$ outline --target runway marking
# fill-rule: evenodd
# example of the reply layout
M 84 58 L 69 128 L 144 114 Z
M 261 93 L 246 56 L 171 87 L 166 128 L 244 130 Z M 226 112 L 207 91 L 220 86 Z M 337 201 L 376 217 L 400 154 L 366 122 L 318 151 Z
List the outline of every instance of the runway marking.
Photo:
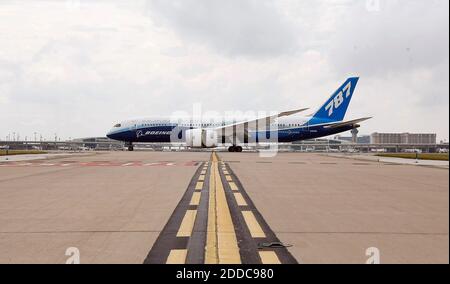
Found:
M 175 249 L 171 250 L 167 259 L 166 264 L 184 264 L 186 259 L 187 251 L 186 249 Z
M 236 231 L 240 241 L 241 255 L 243 263 L 279 263 L 294 264 L 298 263 L 296 260 L 285 247 L 281 247 L 272 249 L 265 249 L 261 250 L 260 243 L 276 243 L 280 241 L 259 212 L 253 203 L 250 197 L 236 175 L 233 172 L 229 164 L 226 167 L 234 182 L 228 182 L 228 190 L 229 194 L 228 199 L 230 204 L 236 204 L 232 206 L 233 221 L 237 227 Z M 241 195 L 247 205 L 242 207 L 236 197 L 237 192 Z M 265 251 L 261 254 L 259 253 Z M 278 262 L 276 260 L 278 257 Z
M 130 162 L 123 163 L 123 162 L 104 161 L 70 162 L 64 161 L 52 163 L 46 162 L 26 162 L 11 161 L 7 162 L 0 162 L 0 167 L 53 167 L 51 166 L 60 167 L 76 166 L 87 167 L 110 167 L 114 166 L 129 167 L 137 167 L 170 166 L 196 166 L 200 163 L 196 162 L 175 163 L 171 162 L 156 162 L 144 163 L 140 161 Z
M 210 264 L 240 264 L 241 260 L 236 236 L 229 207 L 226 198 L 225 192 L 218 168 L 218 159 L 216 153 L 213 151 L 212 158 L 210 184 L 210 197 L 207 233 L 207 241 L 205 255 L 205 263 Z
M 229 185 L 233 192 L 234 191 L 238 191 L 238 188 L 234 182 L 229 182 Z
M 190 253 L 189 248 L 192 243 L 197 243 L 192 239 L 194 235 L 198 239 L 198 234 L 206 234 L 206 224 L 200 232 L 196 225 L 206 217 L 202 212 L 206 199 L 202 197 L 206 191 L 198 192 L 195 191 L 202 166 L 202 163 L 197 163 L 198 167 L 181 199 L 154 243 L 153 244 L 144 261 L 144 264 L 180 263 L 185 263 L 189 259 Z M 203 262 L 203 260 L 196 260 L 192 262 L 198 263 Z M 190 205 L 193 204 L 200 203 L 197 205 Z M 197 201 L 198 197 L 199 195 L 199 202 Z M 204 247 L 200 250 L 204 251 Z
M 217 154 L 213 152 L 206 170 L 200 164 L 185 193 L 158 237 L 144 262 L 145 263 L 230 264 L 248 263 L 253 264 L 298 263 L 285 247 L 261 249 L 259 243 L 265 243 L 280 242 L 256 208 L 237 177 L 228 164 L 222 164 Z
M 259 255 L 263 264 L 281 264 L 281 263 L 277 255 L 274 251 L 259 251 Z
M 218 264 L 218 253 L 217 246 L 218 248 L 217 242 L 218 242 L 217 238 L 216 209 L 215 176 L 213 170 L 211 170 L 210 176 L 209 199 L 208 214 L 207 231 L 207 235 L 204 260 L 205 264 Z
M 146 163 L 142 165 L 144 166 L 152 166 L 160 164 L 161 163 L 157 163 L 153 162 L 154 163 Z
M 192 233 L 192 231 L 194 224 L 197 212 L 196 210 L 187 210 L 185 215 L 183 219 L 177 234 L 176 236 L 179 237 L 190 237 Z
M 196 183 L 195 190 L 202 190 L 203 186 L 204 183 L 199 181 L 199 182 Z
M 250 230 L 251 236 L 254 238 L 265 238 L 266 236 L 263 230 L 256 219 L 252 211 L 242 211 L 242 214 L 249 230 Z
M 201 194 L 201 192 L 194 192 L 192 197 L 191 200 L 190 205 L 194 205 L 195 206 L 199 205 Z
M 248 205 L 243 197 L 241 193 L 234 193 L 234 196 L 239 207 L 240 206 L 246 206 Z

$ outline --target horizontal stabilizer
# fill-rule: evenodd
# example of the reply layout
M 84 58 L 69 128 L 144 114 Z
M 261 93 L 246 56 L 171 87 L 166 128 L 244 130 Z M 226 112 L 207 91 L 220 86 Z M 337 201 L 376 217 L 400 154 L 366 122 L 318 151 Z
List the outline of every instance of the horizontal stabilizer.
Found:
M 358 123 L 372 118 L 373 117 L 364 117 L 366 118 L 361 118 L 353 120 L 341 122 L 333 123 L 328 124 L 324 125 L 324 128 L 336 128 L 349 125 L 356 124 Z

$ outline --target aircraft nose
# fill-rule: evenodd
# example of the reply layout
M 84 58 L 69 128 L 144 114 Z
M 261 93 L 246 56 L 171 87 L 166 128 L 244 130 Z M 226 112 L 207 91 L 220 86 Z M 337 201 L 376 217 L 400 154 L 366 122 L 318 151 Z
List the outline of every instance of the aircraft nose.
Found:
M 109 131 L 106 135 L 107 138 L 113 139 L 113 138 L 114 134 L 113 136 L 112 131 Z

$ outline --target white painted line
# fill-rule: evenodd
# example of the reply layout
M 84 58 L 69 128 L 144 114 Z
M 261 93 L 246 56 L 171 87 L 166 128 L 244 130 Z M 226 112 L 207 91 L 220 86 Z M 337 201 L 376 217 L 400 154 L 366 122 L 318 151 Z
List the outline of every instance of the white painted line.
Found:
M 146 163 L 142 165 L 144 166 L 150 166 L 157 165 L 160 163 L 151 162 L 153 163 Z

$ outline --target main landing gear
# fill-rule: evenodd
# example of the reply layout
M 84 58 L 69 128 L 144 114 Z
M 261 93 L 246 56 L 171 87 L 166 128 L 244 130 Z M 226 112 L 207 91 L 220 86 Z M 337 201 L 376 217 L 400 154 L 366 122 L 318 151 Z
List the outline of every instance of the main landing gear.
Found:
M 229 152 L 242 152 L 242 150 L 243 150 L 241 146 L 236 146 L 232 145 L 234 146 L 230 146 L 228 149 Z

